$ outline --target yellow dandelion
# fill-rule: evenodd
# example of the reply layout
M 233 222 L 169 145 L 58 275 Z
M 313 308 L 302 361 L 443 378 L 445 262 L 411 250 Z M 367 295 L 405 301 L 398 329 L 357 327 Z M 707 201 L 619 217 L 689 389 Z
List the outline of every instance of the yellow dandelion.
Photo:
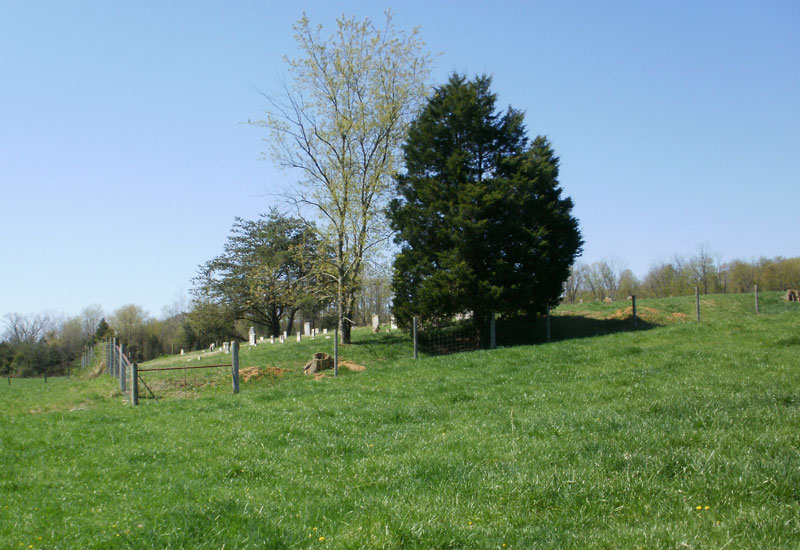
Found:
M 319 539 L 319 541 L 324 541 L 325 539 L 325 537 L 324 536 L 320 536 Z
M 702 508 L 702 506 L 698 506 L 700 505 L 696 506 L 696 510 L 701 510 Z
M 469 520 L 468 525 L 470 525 L 471 527 L 472 523 L 471 520 L 470 522 Z
M 317 527 L 315 527 L 314 526 L 313 531 L 317 531 Z
M 705 510 L 709 510 L 710 508 L 710 506 L 705 506 L 704 508 Z

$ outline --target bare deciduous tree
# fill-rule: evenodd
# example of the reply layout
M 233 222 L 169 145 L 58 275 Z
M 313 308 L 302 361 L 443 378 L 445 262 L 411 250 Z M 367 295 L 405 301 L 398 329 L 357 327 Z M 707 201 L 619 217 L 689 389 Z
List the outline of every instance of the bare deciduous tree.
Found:
M 34 344 L 39 342 L 49 331 L 53 329 L 53 323 L 52 316 L 46 313 L 32 314 L 24 314 L 13 312 L 5 315 L 4 320 L 6 325 L 5 338 L 12 344 Z

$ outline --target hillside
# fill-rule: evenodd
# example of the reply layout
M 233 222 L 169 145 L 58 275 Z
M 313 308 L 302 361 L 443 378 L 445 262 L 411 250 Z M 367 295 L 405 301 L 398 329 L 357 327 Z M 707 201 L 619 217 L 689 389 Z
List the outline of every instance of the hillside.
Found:
M 299 372 L 313 351 L 327 351 L 330 339 L 242 349 L 242 367 L 258 367 L 258 376 L 242 382 L 241 394 L 231 395 L 229 378 L 220 370 L 148 376 L 161 400 L 144 399 L 137 409 L 125 404 L 110 378 L 19 380 L 0 388 L 0 468 L 0 547 L 9 548 L 314 548 L 797 548 L 800 544 L 800 335 L 800 309 L 771 293 L 763 297 L 760 317 L 753 313 L 752 296 L 704 296 L 703 323 L 694 323 L 694 297 L 642 301 L 640 311 L 653 310 L 644 330 L 623 332 L 627 303 L 562 305 L 553 315 L 554 343 L 413 360 L 406 335 L 355 331 L 355 344 L 341 348 L 342 358 L 366 367 L 315 380 Z M 220 355 L 203 355 L 161 360 L 160 365 L 219 361 Z M 578 318 L 589 319 L 596 334 L 565 334 Z

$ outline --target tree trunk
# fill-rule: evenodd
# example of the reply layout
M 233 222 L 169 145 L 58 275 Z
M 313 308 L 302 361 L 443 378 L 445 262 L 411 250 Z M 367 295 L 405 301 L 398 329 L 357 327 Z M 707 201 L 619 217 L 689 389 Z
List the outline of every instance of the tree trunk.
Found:
M 296 313 L 299 310 L 296 308 L 294 308 L 289 311 L 289 315 L 287 321 L 287 334 L 290 335 L 293 333 L 293 326 L 294 320 Z

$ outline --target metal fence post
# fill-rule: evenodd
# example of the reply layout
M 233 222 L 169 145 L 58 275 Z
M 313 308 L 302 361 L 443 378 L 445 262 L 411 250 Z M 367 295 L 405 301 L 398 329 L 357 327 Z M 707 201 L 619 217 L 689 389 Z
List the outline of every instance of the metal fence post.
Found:
M 418 360 L 418 349 L 417 326 L 417 318 L 415 315 L 413 318 L 413 356 L 414 360 Z
M 232 375 L 233 393 L 235 394 L 239 393 L 239 341 L 233 341 L 231 346 L 232 350 Z
M 334 377 L 338 377 L 338 325 L 334 330 Z
M 755 311 L 757 316 L 760 313 L 759 308 L 759 297 L 758 286 L 759 285 L 755 284 Z
M 120 389 L 123 394 L 127 391 L 127 383 L 126 385 L 127 372 L 125 360 L 122 349 L 123 349 L 121 344 L 120 349 L 120 358 L 119 381 Z
M 132 374 L 131 397 L 132 405 L 137 406 L 138 404 L 138 367 L 137 363 L 132 363 Z
M 696 318 L 697 322 L 700 322 L 700 304 L 699 291 L 699 287 L 697 286 L 695 287 L 696 309 Z
M 636 303 L 636 297 L 637 296 L 633 295 L 631 296 L 632 302 L 633 326 L 635 330 L 637 328 L 637 324 Z

